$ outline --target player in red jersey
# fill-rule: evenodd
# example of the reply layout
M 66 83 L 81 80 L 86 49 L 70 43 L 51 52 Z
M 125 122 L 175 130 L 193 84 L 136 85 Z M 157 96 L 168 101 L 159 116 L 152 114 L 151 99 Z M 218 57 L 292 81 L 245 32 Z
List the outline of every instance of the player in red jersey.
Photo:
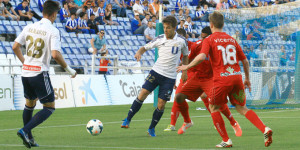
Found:
M 244 116 L 264 134 L 264 138 L 265 146 L 268 147 L 272 142 L 272 131 L 268 126 L 267 128 L 254 111 L 250 110 L 246 107 L 246 97 L 244 89 L 248 87 L 251 93 L 251 87 L 249 75 L 249 63 L 242 50 L 239 44 L 233 38 L 222 31 L 224 23 L 224 16 L 219 12 L 216 11 L 209 16 L 211 31 L 212 29 L 213 34 L 206 38 L 203 42 L 203 46 L 200 53 L 189 65 L 185 65 L 179 66 L 177 71 L 187 70 L 192 67 L 195 66 L 205 60 L 209 55 L 212 66 L 214 70 L 213 75 L 213 87 L 210 95 L 209 106 L 214 124 L 223 140 L 220 144 L 216 145 L 216 147 L 232 147 L 232 142 L 229 138 L 225 126 L 224 121 L 219 111 L 222 105 L 227 103 L 227 94 L 230 98 L 231 104 L 235 106 L 237 111 Z M 243 85 L 242 75 L 240 70 L 239 61 L 242 61 L 243 66 L 245 73 L 245 80 Z
M 185 83 L 181 81 L 176 91 L 175 99 L 173 105 L 171 113 L 171 124 L 163 131 L 175 131 L 175 125 L 180 112 L 184 118 L 184 122 L 182 126 L 178 131 L 178 134 L 182 134 L 186 132 L 186 130 L 193 125 L 193 123 L 190 118 L 189 113 L 189 108 L 187 103 L 184 99 L 188 99 L 194 102 L 200 97 L 209 111 L 208 104 L 208 98 L 205 93 L 209 94 L 213 84 L 212 79 L 213 74 L 210 62 L 206 60 L 201 64 L 187 71 L 188 79 Z M 231 124 L 235 132 L 236 136 L 242 136 L 242 131 L 238 123 L 232 116 L 227 104 L 224 104 L 221 109 L 221 112 L 227 117 Z M 200 52 L 202 45 L 202 39 L 194 43 L 189 42 L 189 46 L 190 52 L 189 57 L 189 61 L 192 61 Z M 211 34 L 210 27 L 206 26 L 208 27 L 203 28 L 201 35 L 203 40 L 204 39 Z M 185 30 L 177 29 L 177 33 L 185 36 L 186 33 Z

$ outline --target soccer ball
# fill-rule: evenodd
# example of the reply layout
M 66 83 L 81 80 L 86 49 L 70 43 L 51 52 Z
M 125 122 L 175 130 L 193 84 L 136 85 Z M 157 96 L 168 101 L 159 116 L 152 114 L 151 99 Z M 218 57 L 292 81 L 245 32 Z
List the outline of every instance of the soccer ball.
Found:
M 101 121 L 97 119 L 93 119 L 91 120 L 87 123 L 87 124 L 86 128 L 88 133 L 94 136 L 99 135 L 103 130 L 103 125 Z

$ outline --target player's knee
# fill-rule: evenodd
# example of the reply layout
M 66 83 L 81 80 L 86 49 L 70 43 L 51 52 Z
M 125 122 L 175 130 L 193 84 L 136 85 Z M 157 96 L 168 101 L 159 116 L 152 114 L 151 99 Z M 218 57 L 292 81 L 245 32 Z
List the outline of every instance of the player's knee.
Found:
M 202 93 L 200 97 L 202 98 L 200 99 L 203 99 L 207 98 L 207 95 L 204 93 L 203 94 Z
M 50 103 L 45 103 L 44 102 L 43 107 L 51 108 L 55 109 L 55 103 L 54 102 L 48 102 Z
M 144 89 L 142 89 L 139 94 L 138 97 L 138 98 L 140 101 L 144 101 L 150 93 L 148 90 Z
M 210 103 L 209 108 L 211 112 L 211 113 L 220 111 L 221 106 L 217 105 L 211 105 Z
M 247 112 L 248 111 L 250 110 L 245 106 L 236 105 L 236 109 L 238 113 L 239 112 L 241 115 L 245 115 Z
M 36 100 L 30 100 L 26 99 L 26 106 L 31 107 L 35 107 L 36 105 L 37 98 Z
M 180 103 L 184 102 L 185 98 L 186 100 L 186 96 L 183 94 L 179 93 L 175 95 L 175 99 L 177 103 Z

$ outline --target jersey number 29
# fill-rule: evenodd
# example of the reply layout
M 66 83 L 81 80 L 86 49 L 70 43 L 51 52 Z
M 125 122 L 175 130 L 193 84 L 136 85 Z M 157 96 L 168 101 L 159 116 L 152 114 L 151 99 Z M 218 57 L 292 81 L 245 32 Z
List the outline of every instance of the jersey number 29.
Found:
M 28 35 L 26 38 L 26 42 L 27 41 L 29 40 L 30 42 L 26 50 L 27 52 L 27 56 L 35 58 L 40 58 L 42 55 L 43 51 L 42 51 L 45 45 L 44 40 L 40 38 L 37 38 L 35 41 L 32 36 Z M 33 46 L 35 47 L 32 47 Z
M 236 47 L 232 45 L 227 45 L 225 49 L 224 47 L 219 45 L 218 47 L 217 45 L 218 50 L 221 50 L 222 52 L 222 56 L 224 65 L 230 64 L 231 65 L 235 64 L 237 63 L 236 58 Z M 230 51 L 231 49 L 232 51 L 232 52 Z

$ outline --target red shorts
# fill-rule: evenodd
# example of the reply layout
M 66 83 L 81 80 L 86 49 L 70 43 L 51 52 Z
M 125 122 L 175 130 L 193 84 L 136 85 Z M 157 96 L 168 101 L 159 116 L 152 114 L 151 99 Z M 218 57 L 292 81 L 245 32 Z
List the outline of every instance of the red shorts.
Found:
M 207 79 L 201 78 L 189 78 L 184 84 L 181 79 L 180 82 L 176 90 L 176 93 L 174 94 L 181 93 L 187 95 L 188 99 L 194 102 L 200 97 L 203 92 L 205 92 L 208 97 L 213 84 L 213 82 L 212 78 Z
M 244 89 L 244 85 L 242 79 L 243 78 L 236 77 L 238 78 L 229 77 L 225 77 L 227 78 L 222 80 L 223 84 L 218 83 L 214 82 L 213 88 L 211 89 L 209 103 L 213 105 L 222 105 L 227 104 L 228 100 L 227 101 L 227 97 L 228 95 L 231 103 L 231 104 L 235 106 L 237 104 L 241 106 L 244 106 L 246 103 L 246 97 Z M 225 82 L 228 81 L 227 83 L 230 83 L 230 85 L 224 85 L 224 81 Z

